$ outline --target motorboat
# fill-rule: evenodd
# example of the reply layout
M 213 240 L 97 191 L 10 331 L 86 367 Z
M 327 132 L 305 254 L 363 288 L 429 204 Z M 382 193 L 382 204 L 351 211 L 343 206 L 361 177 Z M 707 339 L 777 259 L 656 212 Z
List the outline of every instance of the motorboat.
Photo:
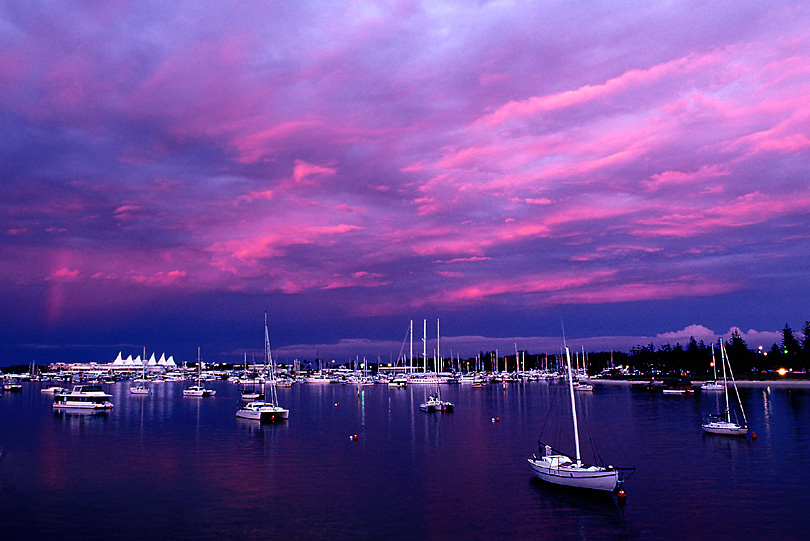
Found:
M 241 393 L 242 400 L 249 401 L 255 401 L 264 399 L 264 394 L 262 391 L 254 390 L 243 390 Z
M 14 380 L 9 380 L 3 383 L 2 388 L 4 392 L 22 392 L 22 385 L 18 383 Z
M 454 411 L 454 405 L 450 402 L 441 400 L 441 398 L 437 395 L 430 395 L 428 399 L 425 403 L 420 404 L 420 410 L 430 413 L 435 412 L 440 412 L 449 413 Z
M 51 385 L 40 390 L 42 394 L 49 394 L 54 395 L 67 392 L 69 391 L 63 387 L 55 385 Z
M 217 392 L 214 390 L 205 388 L 204 386 L 198 385 L 193 385 L 183 390 L 183 395 L 189 397 L 207 397 L 214 396 Z
M 586 391 L 584 392 L 592 391 L 594 390 L 594 386 L 592 384 L 576 381 L 578 382 L 574 382 L 574 390 L 577 391 Z
M 403 388 L 407 386 L 407 375 L 401 374 L 393 377 L 387 384 L 390 388 L 391 387 Z
M 138 386 L 134 386 L 130 387 L 130 394 L 145 395 L 150 395 L 152 391 L 151 390 L 151 389 L 143 385 L 136 385 Z
M 105 393 L 100 385 L 79 385 L 73 387 L 72 391 L 54 395 L 54 402 L 52 406 L 55 409 L 72 409 L 95 410 L 105 410 L 110 409 L 114 406 L 111 401 L 112 395 Z

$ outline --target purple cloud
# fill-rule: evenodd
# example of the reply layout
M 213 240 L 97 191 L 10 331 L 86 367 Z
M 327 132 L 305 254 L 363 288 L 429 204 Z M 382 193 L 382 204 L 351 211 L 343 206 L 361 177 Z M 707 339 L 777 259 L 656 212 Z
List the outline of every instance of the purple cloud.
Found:
M 110 2 L 78 7 L 32 2 L 0 9 L 0 158 L 4 166 L 0 194 L 0 292 L 6 317 L 22 312 L 7 338 L 10 344 L 57 340 L 93 324 L 106 333 L 99 343 L 129 343 L 155 335 L 152 330 L 128 324 L 145 313 L 187 322 L 200 317 L 220 352 L 237 349 L 222 313 L 241 326 L 270 305 L 278 315 L 283 343 L 382 339 L 408 319 L 441 315 L 458 336 L 478 336 L 484 327 L 499 336 L 539 333 L 565 313 L 588 335 L 610 342 L 610 336 L 654 336 L 691 326 L 780 330 L 786 319 L 798 328 L 805 319 L 808 249 L 810 117 L 807 112 L 810 42 L 808 8 L 790 3 L 711 3 L 690 12 L 660 1 L 641 8 L 608 2 L 573 5 L 420 3 L 307 4 Z M 199 340 L 189 322 L 158 339 L 180 345 Z M 145 336 L 120 336 L 120 327 Z

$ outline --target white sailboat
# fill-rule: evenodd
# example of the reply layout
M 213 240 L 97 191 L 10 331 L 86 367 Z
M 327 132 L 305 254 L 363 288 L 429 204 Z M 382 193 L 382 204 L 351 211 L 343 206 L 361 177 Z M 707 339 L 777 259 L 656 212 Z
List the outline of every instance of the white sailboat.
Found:
M 236 417 L 245 419 L 258 420 L 261 422 L 272 422 L 286 420 L 290 411 L 279 406 L 276 387 L 275 372 L 275 367 L 270 350 L 269 341 L 269 336 L 267 324 L 267 315 L 265 311 L 265 366 L 269 371 L 269 387 L 270 385 L 269 401 L 253 401 L 240 408 L 236 413 Z
M 147 381 L 145 373 L 146 366 L 148 361 L 145 359 L 145 355 L 144 353 L 143 367 L 143 371 L 140 380 L 142 382 L 130 387 L 130 393 L 140 395 L 151 395 L 151 389 L 145 385 L 146 380 Z
M 725 399 L 725 412 L 722 414 L 710 415 L 703 420 L 702 427 L 705 432 L 715 434 L 737 436 L 743 436 L 747 435 L 748 429 L 747 422 L 740 397 L 733 375 L 726 351 L 724 345 L 721 341 L 721 362 L 723 366 L 723 383 Z M 728 382 L 726 367 L 728 370 L 743 420 L 742 424 L 732 420 L 731 415 L 731 409 L 729 399 Z
M 198 367 L 198 372 L 197 385 L 193 385 L 183 390 L 183 396 L 190 397 L 205 397 L 214 396 L 217 392 L 214 390 L 205 388 L 202 384 L 202 367 L 200 353 L 200 349 L 198 346 L 198 357 L 197 361 Z
M 541 457 L 534 455 L 527 460 L 532 470 L 539 479 L 553 484 L 586 489 L 604 491 L 614 491 L 618 489 L 622 481 L 620 474 L 621 470 L 630 470 L 634 468 L 616 468 L 612 466 L 584 465 L 581 459 L 579 436 L 570 353 L 566 345 L 565 350 L 567 362 L 569 395 L 570 394 L 576 456 L 571 457 L 554 449 L 549 445 L 539 442 Z
M 712 365 L 714 374 L 714 378 L 712 381 L 708 381 L 704 382 L 701 386 L 701 390 L 710 391 L 717 391 L 724 390 L 725 386 L 717 382 L 717 375 L 714 349 L 712 344 L 711 348 L 712 352 Z

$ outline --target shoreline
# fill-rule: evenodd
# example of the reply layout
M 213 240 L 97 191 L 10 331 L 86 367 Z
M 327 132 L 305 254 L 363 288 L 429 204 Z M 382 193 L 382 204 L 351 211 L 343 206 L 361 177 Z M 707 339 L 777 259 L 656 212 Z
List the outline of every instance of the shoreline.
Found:
M 803 388 L 810 389 L 810 380 L 769 380 L 765 381 L 755 380 L 735 380 L 737 387 L 765 388 L 769 387 L 792 388 Z M 616 385 L 627 386 L 635 384 L 644 384 L 651 380 L 612 380 L 597 378 L 587 378 L 585 382 L 596 385 Z M 703 380 L 691 380 L 692 385 L 695 390 L 700 390 L 700 386 L 706 381 Z M 655 380 L 659 382 L 664 380 Z

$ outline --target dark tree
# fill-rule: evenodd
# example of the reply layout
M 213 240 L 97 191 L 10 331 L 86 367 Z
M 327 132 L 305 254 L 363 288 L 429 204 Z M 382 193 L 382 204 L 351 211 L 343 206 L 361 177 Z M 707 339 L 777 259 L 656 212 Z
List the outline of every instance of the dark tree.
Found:
M 803 335 L 802 344 L 802 352 L 803 368 L 810 367 L 810 321 L 806 321 L 803 327 L 802 331 Z
M 726 350 L 733 365 L 740 374 L 751 372 L 754 365 L 754 357 L 752 353 L 748 348 L 746 343 L 736 328 L 732 333 L 728 342 L 726 342 Z
M 782 340 L 781 344 L 783 356 L 783 361 L 787 368 L 794 368 L 797 360 L 801 351 L 801 347 L 792 330 L 788 324 L 786 324 L 782 331 Z

